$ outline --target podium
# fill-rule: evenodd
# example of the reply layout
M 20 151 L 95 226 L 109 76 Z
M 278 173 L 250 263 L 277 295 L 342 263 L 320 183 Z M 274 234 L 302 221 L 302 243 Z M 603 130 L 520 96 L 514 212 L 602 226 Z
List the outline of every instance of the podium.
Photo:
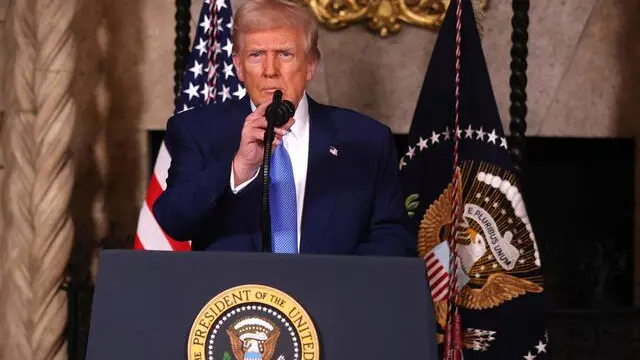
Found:
M 86 360 L 180 359 L 199 360 L 334 360 L 412 359 L 437 360 L 437 353 L 434 316 L 423 260 L 412 258 L 253 253 L 213 252 L 183 252 L 108 250 L 101 252 L 92 312 Z

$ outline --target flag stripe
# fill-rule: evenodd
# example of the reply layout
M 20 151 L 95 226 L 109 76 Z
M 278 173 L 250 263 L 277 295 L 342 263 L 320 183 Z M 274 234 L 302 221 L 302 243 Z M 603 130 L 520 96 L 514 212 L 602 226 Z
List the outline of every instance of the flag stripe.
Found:
M 154 170 L 154 174 L 163 192 L 167 186 L 166 180 L 168 176 L 168 172 L 169 166 L 171 162 L 171 158 L 163 140 L 157 155 L 156 162 Z
M 431 277 L 438 273 L 442 271 L 444 271 L 444 267 L 440 264 L 436 262 L 430 265 L 429 264 L 427 268 L 428 272 L 428 276 Z
M 154 220 L 155 222 L 155 217 L 153 217 L 152 212 L 153 204 L 163 191 L 161 185 L 156 176 L 152 176 L 150 183 L 146 202 L 145 207 Z M 186 251 L 190 249 L 190 246 L 188 242 L 180 242 L 175 240 L 165 233 L 159 226 L 156 220 L 155 224 L 150 224 L 158 227 L 158 230 L 162 232 L 164 239 L 160 238 L 153 240 L 156 241 L 167 241 L 169 246 L 175 251 Z
M 449 278 L 448 274 L 444 273 L 442 277 L 438 279 L 437 283 L 433 284 L 433 286 L 431 286 L 433 296 L 437 298 L 441 295 L 448 293 L 448 286 Z
M 444 278 L 448 277 L 448 274 L 442 269 L 443 270 L 438 272 L 432 277 L 430 277 L 430 284 L 432 284 L 432 286 L 437 286 Z
M 448 289 L 449 275 L 432 250 L 424 258 L 427 271 L 427 275 L 432 296 L 434 301 L 440 301 L 445 299 L 448 293 Z
M 147 207 L 151 210 L 156 200 L 161 194 L 163 190 L 158 180 L 157 176 L 153 175 L 150 180 L 150 181 L 147 194 L 146 203 L 146 207 Z
M 158 250 L 185 251 L 189 250 L 190 246 L 188 242 L 180 242 L 176 241 L 166 234 L 160 227 L 152 213 L 153 204 L 164 190 L 157 174 L 162 172 L 158 172 L 152 175 L 147 191 L 145 202 L 141 210 L 136 237 L 134 244 L 134 249 L 151 249 Z M 159 160 L 162 160 L 162 155 L 158 155 Z M 165 156 L 168 155 L 165 147 Z M 163 182 L 166 186 L 166 182 Z
M 174 250 L 161 230 L 155 218 L 145 203 L 140 212 L 138 231 L 137 233 L 140 243 L 144 249 L 152 249 L 157 250 L 172 251 Z
M 432 296 L 434 301 L 439 301 L 443 300 L 447 297 L 448 293 L 448 286 L 442 286 L 440 287 L 434 291 L 432 291 Z M 444 285 L 448 284 L 448 278 L 447 276 L 447 281 L 443 283 L 446 284 Z

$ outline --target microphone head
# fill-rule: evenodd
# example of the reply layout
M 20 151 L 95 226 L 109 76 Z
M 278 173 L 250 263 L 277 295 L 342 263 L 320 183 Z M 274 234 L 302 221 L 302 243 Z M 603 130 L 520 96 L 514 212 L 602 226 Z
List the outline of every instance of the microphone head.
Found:
M 295 106 L 291 102 L 287 100 L 283 100 L 283 101 L 277 104 L 271 104 L 275 106 L 273 110 L 274 116 L 274 126 L 279 127 L 283 126 L 295 113 Z
M 287 120 L 295 114 L 295 107 L 293 103 L 287 100 L 283 100 L 280 107 L 282 108 L 283 114 Z
M 277 89 L 274 91 L 273 98 L 273 103 L 277 103 L 276 104 L 282 101 L 282 98 L 283 94 L 281 90 Z
M 267 107 L 267 113 L 271 117 L 275 127 L 280 127 L 284 125 L 295 113 L 295 107 L 293 103 L 287 100 L 282 100 L 283 92 L 279 89 L 274 91 L 272 103 Z

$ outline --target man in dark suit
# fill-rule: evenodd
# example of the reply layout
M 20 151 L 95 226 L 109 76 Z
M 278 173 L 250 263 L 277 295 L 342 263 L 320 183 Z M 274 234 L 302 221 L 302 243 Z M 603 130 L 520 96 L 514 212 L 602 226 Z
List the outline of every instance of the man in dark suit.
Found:
M 320 104 L 306 94 L 305 86 L 314 76 L 320 56 L 315 20 L 306 7 L 286 0 L 247 0 L 236 12 L 234 20 L 234 66 L 248 93 L 242 100 L 213 104 L 176 115 L 168 121 L 165 143 L 172 157 L 166 188 L 153 207 L 154 214 L 163 230 L 176 240 L 192 240 L 192 250 L 257 251 L 261 250 L 261 169 L 263 157 L 263 138 L 266 127 L 265 109 L 271 102 L 275 89 L 281 90 L 284 98 L 296 106 L 295 114 L 286 125 L 276 130 L 271 166 L 272 184 L 270 195 L 274 252 L 406 256 L 416 256 L 416 242 L 404 227 L 405 213 L 397 171 L 397 158 L 391 130 L 375 120 L 353 111 Z

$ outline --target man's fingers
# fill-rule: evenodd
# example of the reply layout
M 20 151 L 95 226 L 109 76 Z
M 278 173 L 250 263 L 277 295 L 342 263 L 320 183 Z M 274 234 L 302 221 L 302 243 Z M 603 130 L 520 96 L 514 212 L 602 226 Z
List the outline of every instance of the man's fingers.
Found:
M 267 125 L 267 122 L 265 117 L 258 117 L 250 118 L 248 117 L 245 122 L 244 128 L 251 128 L 266 129 Z
M 264 142 L 264 138 L 266 131 L 262 129 L 251 129 L 247 134 L 251 142 L 257 142 L 261 144 Z M 283 136 L 279 134 L 274 134 L 273 143 L 274 144 L 278 144 L 282 143 L 282 140 Z
M 256 142 L 262 145 L 264 141 L 264 137 L 266 133 L 266 120 L 264 126 L 265 127 L 256 127 L 258 126 L 247 127 L 245 130 L 245 135 L 246 139 L 250 142 Z M 289 132 L 288 127 L 285 130 L 284 126 L 283 128 L 274 128 L 274 139 L 273 143 L 275 148 L 277 144 L 281 144 L 284 136 Z M 254 125 L 259 124 L 256 120 L 256 124 L 251 124 Z
M 290 127 L 292 126 L 294 122 L 293 118 L 291 118 L 286 124 L 279 128 L 274 128 L 274 132 L 275 136 L 279 136 L 281 137 L 285 135 L 289 132 Z M 264 125 L 265 125 L 264 129 L 266 130 L 266 119 Z
M 246 125 L 246 126 L 252 129 L 257 129 L 266 130 L 267 126 L 267 120 L 264 117 L 260 118 L 251 119 Z M 277 136 L 283 136 L 287 134 L 294 121 L 292 119 L 282 127 L 278 128 L 274 128 L 274 134 Z
M 292 116 L 287 123 L 286 123 L 281 127 L 278 129 L 282 129 L 287 132 L 288 132 L 291 127 L 295 122 L 295 120 Z
M 266 110 L 267 106 L 272 102 L 270 101 L 266 101 L 256 107 L 255 111 L 254 111 L 246 118 L 257 118 L 264 117 Z
M 246 130 L 247 140 L 249 140 L 249 142 L 256 142 L 262 143 L 264 139 L 264 136 L 266 131 L 264 129 L 256 128 L 250 128 Z
M 267 123 L 266 117 L 262 116 L 263 117 L 259 117 L 247 118 L 247 124 L 252 127 L 263 128 L 261 129 L 266 129 Z M 295 119 L 292 117 L 289 121 L 279 128 L 277 127 L 274 128 L 276 133 L 281 133 L 286 134 L 294 123 L 295 123 Z
M 275 127 L 274 132 L 276 135 L 281 137 L 287 134 L 288 133 L 288 129 L 280 128 L 276 128 Z

